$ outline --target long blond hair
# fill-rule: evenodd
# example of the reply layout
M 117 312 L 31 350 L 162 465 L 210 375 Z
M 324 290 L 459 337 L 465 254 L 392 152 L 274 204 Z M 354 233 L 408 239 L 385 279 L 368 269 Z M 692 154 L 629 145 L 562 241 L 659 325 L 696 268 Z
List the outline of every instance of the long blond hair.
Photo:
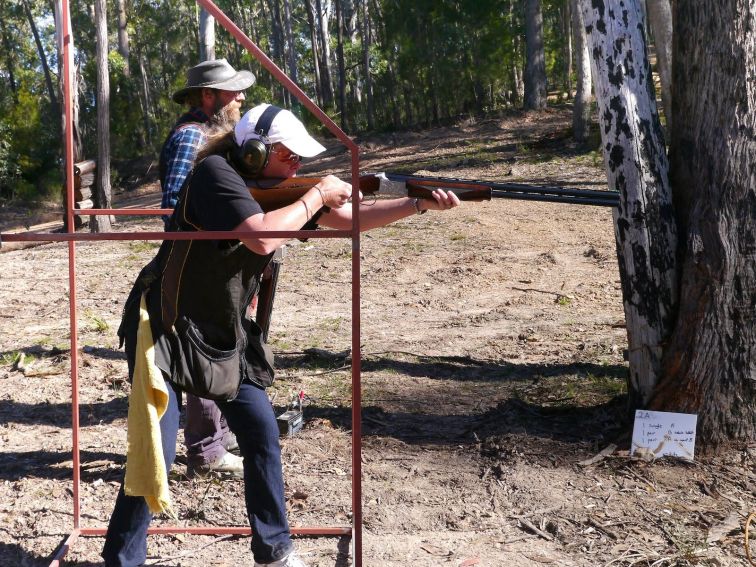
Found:
M 211 155 L 221 155 L 225 157 L 235 144 L 234 137 L 234 124 L 229 120 L 223 120 L 219 121 L 214 121 L 208 125 L 203 143 L 199 149 L 195 160 L 195 164 L 199 163 L 203 159 Z

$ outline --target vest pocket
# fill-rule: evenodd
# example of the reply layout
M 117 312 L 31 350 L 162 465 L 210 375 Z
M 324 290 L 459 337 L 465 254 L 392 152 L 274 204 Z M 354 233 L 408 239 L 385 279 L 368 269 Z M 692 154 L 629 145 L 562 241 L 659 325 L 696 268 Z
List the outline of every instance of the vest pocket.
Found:
M 184 391 L 203 398 L 221 401 L 230 401 L 236 397 L 241 383 L 240 360 L 240 342 L 228 348 L 212 346 L 205 342 L 202 332 L 196 324 L 184 316 L 180 316 L 169 334 L 171 345 L 175 350 L 171 358 L 173 362 L 172 381 Z

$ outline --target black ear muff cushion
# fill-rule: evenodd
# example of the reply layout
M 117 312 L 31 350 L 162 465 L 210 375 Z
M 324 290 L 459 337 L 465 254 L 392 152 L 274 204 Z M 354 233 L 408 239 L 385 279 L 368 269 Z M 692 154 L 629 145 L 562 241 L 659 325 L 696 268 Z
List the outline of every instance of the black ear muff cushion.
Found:
M 269 153 L 268 148 L 262 140 L 258 139 L 252 139 L 245 141 L 243 146 L 234 145 L 232 152 L 232 157 L 234 164 L 238 171 L 244 175 L 253 176 L 258 175 L 266 165 L 268 161 Z

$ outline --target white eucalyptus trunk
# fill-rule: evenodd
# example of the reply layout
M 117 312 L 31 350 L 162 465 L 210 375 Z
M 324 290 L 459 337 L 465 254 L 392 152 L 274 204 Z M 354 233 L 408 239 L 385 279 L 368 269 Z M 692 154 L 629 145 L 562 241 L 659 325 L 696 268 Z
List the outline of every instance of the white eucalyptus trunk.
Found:
M 665 146 L 653 92 L 653 81 L 647 55 L 640 0 L 624 0 L 621 9 L 613 3 L 600 0 L 580 0 L 588 35 L 604 157 L 609 187 L 620 192 L 621 202 L 614 214 L 616 238 L 629 346 L 631 404 L 646 404 L 660 378 L 663 348 L 671 333 L 677 308 L 676 246 L 677 241 Z

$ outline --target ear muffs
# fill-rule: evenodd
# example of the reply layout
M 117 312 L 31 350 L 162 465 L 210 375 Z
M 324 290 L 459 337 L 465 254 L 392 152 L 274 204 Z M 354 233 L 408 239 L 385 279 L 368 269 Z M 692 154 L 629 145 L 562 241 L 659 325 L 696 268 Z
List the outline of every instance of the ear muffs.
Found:
M 261 115 L 256 124 L 255 137 L 245 140 L 244 144 L 240 146 L 235 143 L 230 153 L 231 162 L 240 174 L 249 177 L 258 177 L 267 165 L 270 157 L 271 144 L 267 137 L 274 118 L 283 110 L 270 104 Z
M 270 151 L 269 150 L 270 146 L 263 138 L 253 138 L 245 141 L 245 143 L 241 146 L 234 144 L 230 155 L 232 164 L 241 175 L 252 177 L 257 177 L 266 166 L 269 160 Z

